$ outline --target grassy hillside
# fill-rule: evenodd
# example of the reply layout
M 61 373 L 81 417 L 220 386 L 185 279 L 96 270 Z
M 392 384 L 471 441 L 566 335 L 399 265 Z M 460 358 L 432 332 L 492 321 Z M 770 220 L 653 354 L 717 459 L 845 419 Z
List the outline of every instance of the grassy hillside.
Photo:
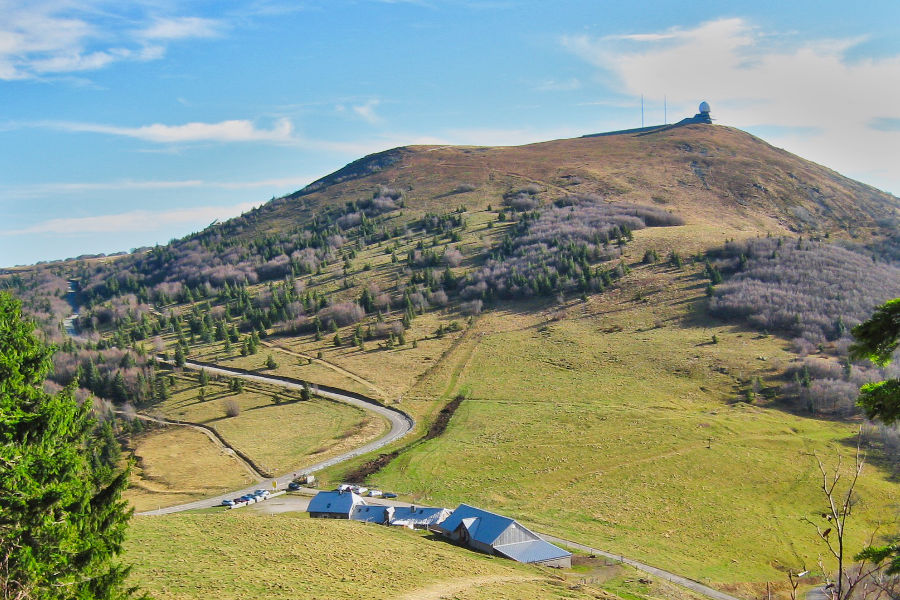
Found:
M 187 514 L 135 519 L 130 530 L 126 558 L 136 564 L 130 579 L 161 600 L 192 600 L 200 598 L 242 598 L 302 599 L 355 597 L 378 597 L 422 600 L 452 597 L 464 600 L 528 598 L 541 599 L 560 598 L 583 599 L 594 598 L 644 600 L 660 598 L 695 600 L 696 596 L 660 582 L 638 582 L 635 572 L 584 558 L 573 571 L 531 567 L 469 551 L 418 532 L 345 521 L 313 520 L 301 513 L 261 516 L 238 511 L 214 514 Z
M 801 519 L 819 511 L 814 454 L 829 462 L 849 452 L 859 420 L 849 411 L 807 410 L 795 397 L 818 389 L 797 373 L 841 371 L 847 328 L 893 292 L 895 267 L 874 268 L 867 295 L 855 290 L 853 272 L 875 261 L 895 261 L 899 200 L 766 144 L 744 132 L 721 126 L 690 126 L 648 135 L 561 140 L 512 148 L 408 147 L 365 158 L 288 197 L 164 247 L 112 261 L 57 265 L 19 275 L 15 285 L 49 324 L 60 311 L 59 292 L 70 277 L 80 284 L 82 345 L 68 353 L 58 384 L 71 382 L 88 352 L 109 354 L 91 390 L 111 388 L 119 364 L 130 364 L 114 346 L 142 357 L 155 350 L 345 387 L 397 405 L 418 419 L 413 437 L 422 437 L 451 397 L 466 396 L 442 435 L 423 442 L 399 441 L 381 452 L 397 451 L 397 457 L 368 480 L 434 504 L 467 501 L 516 516 L 538 528 L 623 553 L 726 588 L 761 594 L 765 580 L 781 580 L 786 568 L 814 568 L 819 549 Z M 858 490 L 861 501 L 849 539 L 856 548 L 876 520 L 895 528 L 900 486 L 875 449 Z M 778 269 L 804 273 L 804 314 L 817 330 L 780 315 L 796 290 L 778 288 L 780 305 L 746 302 L 745 284 L 780 279 Z M 145 357 L 142 378 L 122 367 L 142 410 L 203 411 L 211 405 L 177 406 L 157 393 L 158 373 Z M 827 282 L 829 293 L 846 294 L 814 314 L 819 264 L 844 280 Z M 286 408 L 253 410 L 252 430 L 267 431 L 280 427 Z M 260 450 L 279 466 L 300 464 L 295 451 L 283 443 Z M 323 474 L 332 480 L 376 457 L 366 456 Z M 850 389 L 865 366 L 855 365 L 834 389 Z M 322 432 L 332 451 L 343 434 Z M 778 253 L 777 238 L 800 251 Z M 230 431 L 250 444 L 253 433 Z M 214 469 L 217 456 L 198 453 Z
M 778 409 L 745 402 L 741 390 L 757 376 L 767 385 L 792 358 L 784 341 L 706 319 L 692 310 L 702 294 L 685 275 L 673 273 L 664 288 L 651 287 L 644 276 L 610 297 L 568 307 L 568 317 L 554 322 L 543 315 L 491 313 L 479 318 L 471 347 L 452 390 L 468 394 L 444 435 L 405 452 L 369 480 L 387 488 L 407 491 L 416 502 L 452 505 L 462 500 L 510 513 L 536 528 L 626 554 L 716 585 L 781 580 L 784 569 L 814 565 L 821 550 L 803 519 L 822 507 L 813 452 L 832 462 L 841 454 L 849 462 L 856 426 L 795 416 Z M 857 549 L 879 521 L 896 519 L 897 485 L 889 473 L 870 463 L 857 490 L 862 502 L 849 538 Z M 647 269 L 646 278 L 660 282 L 659 274 Z

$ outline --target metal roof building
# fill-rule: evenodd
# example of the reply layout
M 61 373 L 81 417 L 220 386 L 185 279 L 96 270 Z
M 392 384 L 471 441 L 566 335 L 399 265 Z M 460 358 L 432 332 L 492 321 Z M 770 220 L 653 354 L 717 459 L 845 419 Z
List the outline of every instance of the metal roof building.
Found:
M 357 494 L 348 491 L 344 492 L 338 491 L 322 491 L 312 498 L 308 506 L 307 510 L 312 518 L 330 518 L 349 519 L 354 507 L 361 505 L 366 505 L 365 500 Z
M 349 518 L 352 520 L 368 522 L 386 525 L 390 522 L 395 511 L 394 507 L 388 506 L 360 504 L 353 507 Z
M 535 563 L 557 567 L 570 567 L 572 554 L 542 539 L 536 534 L 512 519 L 464 504 L 461 504 L 446 520 L 432 528 L 453 540 L 463 543 L 477 550 L 490 554 L 500 555 L 523 563 Z
M 420 507 L 411 506 L 409 507 L 397 507 L 394 511 L 393 517 L 390 522 L 390 525 L 424 529 L 440 524 L 451 515 L 451 510 L 444 508 Z

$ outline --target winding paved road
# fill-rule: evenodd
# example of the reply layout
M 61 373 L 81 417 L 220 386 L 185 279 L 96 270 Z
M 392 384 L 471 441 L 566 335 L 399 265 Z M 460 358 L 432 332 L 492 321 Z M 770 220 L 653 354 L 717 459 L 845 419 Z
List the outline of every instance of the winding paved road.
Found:
M 380 448 L 408 434 L 414 426 L 414 420 L 402 411 L 371 402 L 367 402 L 356 397 L 335 392 L 318 389 L 317 395 L 353 405 L 387 418 L 390 424 L 390 431 L 384 436 L 356 449 L 302 469 L 298 469 L 275 478 L 263 484 L 192 502 L 140 513 L 142 515 L 160 515 L 219 505 L 225 498 L 235 498 L 261 488 L 271 488 L 273 480 L 280 489 L 284 487 L 293 479 L 295 472 L 312 473 Z M 204 369 L 209 373 L 241 378 L 247 380 L 276 385 L 295 390 L 302 390 L 302 384 L 286 381 L 282 379 L 255 374 L 250 374 L 224 367 L 209 366 L 186 361 L 185 367 L 195 370 Z

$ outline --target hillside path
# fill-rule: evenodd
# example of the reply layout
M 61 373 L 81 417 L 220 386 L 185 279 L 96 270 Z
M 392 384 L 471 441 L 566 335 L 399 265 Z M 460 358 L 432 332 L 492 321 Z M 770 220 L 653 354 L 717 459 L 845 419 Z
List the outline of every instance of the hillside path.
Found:
M 140 420 L 168 425 L 180 426 L 190 428 L 200 432 L 207 436 L 218 448 L 236 459 L 254 479 L 260 482 L 266 479 L 265 475 L 258 471 L 256 466 L 251 462 L 247 460 L 238 452 L 232 447 L 228 443 L 220 434 L 208 426 L 200 424 L 167 419 L 163 417 L 157 417 L 141 413 L 137 413 L 132 417 Z M 123 411 L 116 411 L 121 415 Z
M 461 592 L 488 584 L 499 583 L 533 581 L 538 581 L 544 578 L 534 576 L 498 575 L 478 576 L 438 582 L 402 595 L 400 600 L 439 600 L 454 597 Z
M 352 405 L 386 418 L 390 424 L 390 429 L 387 434 L 358 448 L 307 467 L 283 474 L 272 479 L 267 485 L 251 487 L 192 502 L 140 513 L 142 515 L 160 515 L 220 505 L 222 500 L 238 497 L 252 492 L 258 487 L 286 487 L 298 472 L 311 473 L 318 471 L 380 448 L 408 434 L 414 426 L 414 420 L 408 415 L 399 410 L 361 399 L 362 395 L 325 390 L 320 386 L 316 395 Z M 241 378 L 246 380 L 264 383 L 298 391 L 304 389 L 302 384 L 265 375 L 251 374 L 224 367 L 220 367 L 186 361 L 184 367 L 194 370 L 204 369 L 209 373 Z

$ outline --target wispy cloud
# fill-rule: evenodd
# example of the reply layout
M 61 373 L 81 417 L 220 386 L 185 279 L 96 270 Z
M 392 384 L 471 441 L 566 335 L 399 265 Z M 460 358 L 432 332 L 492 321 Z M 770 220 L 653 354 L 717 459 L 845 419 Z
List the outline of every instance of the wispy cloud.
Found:
M 286 192 L 295 190 L 315 180 L 318 176 L 291 177 L 244 181 L 208 181 L 199 179 L 160 181 L 146 181 L 124 180 L 104 182 L 60 182 L 13 186 L 0 186 L 0 195 L 8 199 L 22 199 L 88 193 L 113 192 L 127 192 L 188 189 L 196 188 L 230 190 L 276 188 Z
M 361 105 L 356 105 L 352 106 L 352 110 L 359 116 L 369 123 L 371 124 L 375 124 L 381 121 L 380 116 L 376 114 L 375 109 L 381 102 L 377 99 L 371 99 Z
M 558 80 L 552 79 L 543 81 L 534 86 L 534 89 L 538 91 L 573 91 L 581 89 L 582 85 L 581 81 L 577 78 L 573 77 L 565 80 Z
M 283 118 L 278 120 L 268 129 L 258 127 L 250 120 L 230 120 L 213 123 L 194 122 L 181 125 L 154 124 L 136 127 L 125 127 L 95 123 L 56 121 L 41 122 L 33 125 L 63 131 L 97 133 L 128 137 L 158 143 L 176 143 L 206 141 L 229 142 L 279 142 L 284 143 L 293 141 L 293 125 L 289 119 Z
M 159 16 L 145 12 L 136 17 L 131 14 L 134 7 L 122 7 L 122 15 L 108 14 L 114 5 L 106 6 L 101 10 L 87 2 L 61 2 L 53 0 L 35 0 L 27 2 L 12 0 L 0 0 L 0 80 L 13 80 L 96 70 L 120 61 L 131 60 L 143 61 L 159 59 L 164 56 L 167 44 L 179 40 L 214 37 L 222 32 L 225 26 L 221 21 L 194 17 Z M 110 27 L 108 22 L 124 22 L 134 23 L 132 28 Z M 97 18 L 100 13 L 112 18 Z
M 668 98 L 670 116 L 679 110 L 691 115 L 700 100 L 709 100 L 720 123 L 750 129 L 757 127 L 779 127 L 791 132 L 771 141 L 801 155 L 857 177 L 865 175 L 869 181 L 900 191 L 900 178 L 896 174 L 896 165 L 900 160 L 900 133 L 888 126 L 900 117 L 900 106 L 896 101 L 896 82 L 900 80 L 900 56 L 852 59 L 848 55 L 863 39 L 798 39 L 796 35 L 765 31 L 745 19 L 731 18 L 705 22 L 693 28 L 674 28 L 663 31 L 596 38 L 580 35 L 563 37 L 562 46 L 616 80 L 620 93 L 635 97 L 641 94 L 656 101 Z
M 209 38 L 221 35 L 223 26 L 220 21 L 205 18 L 193 17 L 181 17 L 177 18 L 157 18 L 147 27 L 139 33 L 140 37 L 152 40 L 175 40 L 195 38 Z
M 188 223 L 208 222 L 213 220 L 234 217 L 259 205 L 254 203 L 242 203 L 230 206 L 208 206 L 159 211 L 137 210 L 124 213 L 83 217 L 61 218 L 51 219 L 19 229 L 8 230 L 0 232 L 7 235 L 112 233 L 145 231 L 149 229 L 157 229 L 167 226 Z

